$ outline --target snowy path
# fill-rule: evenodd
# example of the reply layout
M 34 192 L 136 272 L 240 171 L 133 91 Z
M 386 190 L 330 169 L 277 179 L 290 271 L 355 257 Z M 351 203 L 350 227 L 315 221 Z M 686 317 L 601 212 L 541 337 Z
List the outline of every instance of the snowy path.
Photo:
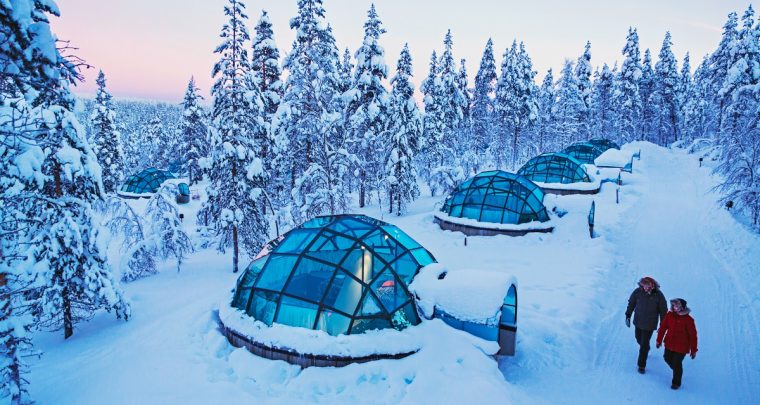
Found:
M 588 350 L 588 361 L 576 370 L 544 373 L 555 386 L 547 400 L 560 401 L 567 395 L 586 398 L 593 404 L 611 400 L 632 402 L 667 403 L 675 400 L 690 403 L 721 403 L 730 398 L 731 403 L 752 403 L 760 397 L 760 349 L 757 344 L 758 330 L 758 292 L 751 297 L 740 280 L 760 268 L 751 258 L 760 254 L 758 238 L 741 227 L 724 211 L 715 206 L 715 196 L 708 193 L 713 183 L 706 169 L 696 169 L 693 156 L 653 149 L 639 162 L 638 169 L 642 175 L 642 184 L 637 184 L 640 195 L 628 195 L 623 186 L 621 198 L 640 198 L 627 212 L 614 234 L 605 235 L 617 248 L 617 265 L 609 272 L 597 322 L 584 338 L 591 339 L 578 350 Z M 635 369 L 637 349 L 632 330 L 623 326 L 625 303 L 637 279 L 649 274 L 659 281 L 667 299 L 679 297 L 687 299 L 697 325 L 700 350 L 695 361 L 685 358 L 683 386 L 677 393 L 669 389 L 671 372 L 662 359 L 663 349 L 654 349 L 654 336 L 646 375 L 639 375 Z

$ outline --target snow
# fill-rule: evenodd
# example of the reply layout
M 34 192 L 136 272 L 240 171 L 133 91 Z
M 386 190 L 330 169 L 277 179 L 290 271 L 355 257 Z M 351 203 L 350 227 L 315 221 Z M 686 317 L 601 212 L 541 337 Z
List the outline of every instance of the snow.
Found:
M 460 320 L 485 323 L 486 320 L 497 320 L 498 316 L 505 297 L 511 285 L 517 286 L 517 280 L 509 274 L 500 272 L 478 270 L 474 269 L 461 269 L 449 270 L 439 263 L 434 263 L 423 268 L 409 287 L 421 299 L 417 302 L 427 318 L 432 317 L 434 308 L 439 308 Z M 447 273 L 443 279 L 438 278 L 443 272 Z
M 122 285 L 133 309 L 129 322 L 116 322 L 111 314 L 100 312 L 90 321 L 78 324 L 74 336 L 64 342 L 61 331 L 34 333 L 35 347 L 45 352 L 41 358 L 30 358 L 30 394 L 39 404 L 214 403 L 569 403 L 754 403 L 760 395 L 757 341 L 760 239 L 715 203 L 719 196 L 712 190 L 718 181 L 706 167 L 699 167 L 695 156 L 641 142 L 631 146 L 643 151 L 633 174 L 625 174 L 619 204 L 615 203 L 615 187 L 603 187 L 598 195 L 546 196 L 546 202 L 568 212 L 561 218 L 554 218 L 554 232 L 522 236 L 467 237 L 467 246 L 461 233 L 441 231 L 431 215 L 441 197 L 423 198 L 412 203 L 406 216 L 385 216 L 382 206 L 352 209 L 395 224 L 428 249 L 449 272 L 446 279 L 464 283 L 461 293 L 424 297 L 463 315 L 481 316 L 487 312 L 512 276 L 519 280 L 517 355 L 494 360 L 492 344 L 433 320 L 392 336 L 413 335 L 418 341 L 398 339 L 388 345 L 419 344 L 419 352 L 400 360 L 384 360 L 335 368 L 301 368 L 279 361 L 269 361 L 230 345 L 220 333 L 215 311 L 227 300 L 238 275 L 231 273 L 231 252 L 220 256 L 212 247 L 190 255 L 178 274 L 171 261 L 162 264 L 158 275 Z M 685 359 L 684 384 L 677 393 L 670 390 L 670 371 L 662 359 L 662 349 L 652 348 L 645 376 L 635 372 L 637 348 L 632 331 L 623 324 L 626 299 L 642 275 L 651 275 L 660 282 L 666 298 L 681 297 L 688 300 L 700 335 L 700 350 L 695 360 Z M 596 238 L 589 239 L 586 218 L 591 201 L 596 201 Z M 180 209 L 191 219 L 201 202 L 193 201 Z M 279 336 L 305 346 L 319 341 Z M 111 246 L 109 262 L 118 263 L 118 248 Z M 499 279 L 498 283 L 474 290 L 476 283 Z M 195 229 L 190 220 L 184 226 Z
M 608 149 L 594 160 L 595 165 L 601 167 L 615 167 L 622 168 L 632 161 L 632 157 L 633 153 L 629 150 Z

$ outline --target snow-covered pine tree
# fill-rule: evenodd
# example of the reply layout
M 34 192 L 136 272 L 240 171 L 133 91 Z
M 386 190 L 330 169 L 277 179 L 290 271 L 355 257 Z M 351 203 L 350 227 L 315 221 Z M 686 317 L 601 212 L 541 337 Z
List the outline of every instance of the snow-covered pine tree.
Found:
M 579 89 L 580 94 L 584 104 L 584 108 L 581 112 L 580 131 L 580 139 L 586 139 L 590 138 L 590 111 L 592 86 L 591 79 L 593 69 L 591 65 L 591 42 L 587 41 L 582 55 L 578 59 L 575 66 L 575 74 Z
M 677 100 L 677 132 L 682 141 L 686 135 L 685 128 L 685 107 L 688 101 L 688 97 L 692 94 L 692 79 L 689 53 L 687 52 L 684 57 L 681 70 L 678 79 Z
M 709 57 L 709 64 L 708 75 L 713 96 L 713 101 L 707 110 L 709 131 L 713 133 L 720 134 L 722 126 L 722 120 L 725 108 L 728 106 L 728 99 L 729 95 L 721 91 L 725 83 L 728 76 L 728 70 L 731 68 L 733 48 L 738 35 L 737 27 L 738 25 L 738 18 L 737 13 L 733 12 L 728 15 L 727 20 L 723 27 L 723 31 L 721 40 L 717 48 Z
M 424 107 L 423 125 L 424 129 L 420 144 L 422 149 L 419 155 L 419 172 L 430 188 L 431 196 L 435 196 L 439 191 L 433 179 L 434 170 L 443 164 L 443 160 L 448 151 L 443 141 L 445 132 L 442 99 L 443 92 L 439 75 L 439 63 L 437 55 L 434 50 L 431 56 L 428 76 L 422 81 L 420 89 L 423 95 Z
M 208 127 L 206 121 L 206 114 L 199 104 L 199 100 L 203 99 L 195 82 L 193 77 L 191 77 L 182 103 L 183 109 L 183 115 L 180 128 L 182 144 L 181 149 L 182 153 L 185 157 L 190 186 L 197 183 L 203 178 L 202 170 L 200 166 L 200 160 L 208 156 L 210 148 L 209 147 L 210 140 Z
M 613 122 L 614 112 L 612 104 L 614 75 L 605 62 L 602 68 L 601 72 L 597 70 L 594 75 L 591 103 L 592 137 L 601 137 L 608 138 L 612 136 L 613 132 Z
M 670 32 L 666 32 L 655 68 L 655 86 L 656 100 L 657 116 L 655 129 L 657 134 L 657 138 L 659 145 L 667 145 L 679 139 L 678 128 L 678 104 L 679 76 L 677 68 L 677 62 L 671 48 L 672 43 Z
M 358 173 L 359 185 L 359 206 L 364 207 L 368 201 L 370 192 L 379 192 L 380 182 L 382 178 L 382 158 L 385 154 L 390 138 L 388 131 L 388 112 L 390 105 L 390 98 L 383 82 L 387 77 L 387 66 L 384 60 L 384 50 L 378 43 L 380 37 L 385 31 L 372 3 L 368 14 L 368 18 L 364 25 L 364 41 L 355 53 L 356 63 L 352 88 L 345 93 L 343 97 L 346 102 L 345 119 L 351 151 L 356 157 L 355 173 Z
M 705 57 L 694 73 L 694 79 L 688 93 L 686 93 L 683 109 L 684 120 L 683 129 L 683 137 L 690 141 L 700 138 L 709 138 L 711 129 L 715 124 L 710 120 L 714 117 L 713 110 L 713 105 L 714 95 L 712 92 L 712 85 L 710 73 L 710 62 L 707 56 Z
M 272 25 L 269 17 L 267 11 L 262 11 L 262 14 L 255 28 L 256 35 L 253 39 L 253 45 L 251 69 L 261 92 L 267 123 L 271 122 L 271 118 L 276 111 L 282 97 L 284 89 L 284 85 L 281 80 L 281 71 L 279 63 L 279 51 L 276 45 L 273 34 Z
M 169 160 L 176 151 L 168 147 L 169 140 L 164 124 L 159 116 L 153 115 L 144 128 L 144 138 L 141 140 L 144 148 L 142 153 L 146 158 L 141 165 L 141 169 L 152 166 L 164 170 L 168 170 L 169 166 Z
M 155 245 L 155 252 L 159 258 L 166 259 L 173 255 L 177 262 L 177 271 L 179 271 L 182 264 L 188 254 L 195 250 L 189 237 L 183 229 L 178 210 L 173 200 L 176 186 L 168 185 L 163 187 L 149 199 L 145 212 L 145 223 L 149 224 L 148 234 Z
M 306 170 L 315 162 L 314 149 L 323 140 L 322 135 L 329 134 L 333 135 L 343 133 L 334 129 L 340 127 L 342 104 L 338 90 L 340 85 L 337 69 L 338 54 L 331 28 L 324 20 L 325 11 L 321 0 L 298 0 L 298 15 L 289 21 L 291 28 L 296 30 L 296 37 L 292 49 L 285 58 L 283 66 L 288 72 L 283 99 L 272 121 L 272 130 L 275 148 L 273 167 L 279 193 L 276 199 L 281 206 L 286 207 L 292 200 L 291 193 L 297 181 L 306 195 L 319 187 L 320 177 L 312 181 L 302 176 L 317 172 Z M 294 207 L 291 211 L 296 220 L 307 219 L 299 217 L 301 212 L 315 212 L 310 208 Z M 326 139 L 331 143 L 331 150 L 339 150 L 343 140 Z
M 641 134 L 640 124 L 641 120 L 642 104 L 639 92 L 639 84 L 642 74 L 639 46 L 639 38 L 636 29 L 631 27 L 628 32 L 626 43 L 622 52 L 625 57 L 618 76 L 619 86 L 614 93 L 613 101 L 616 111 L 615 131 L 620 141 L 624 143 L 639 139 Z
M 760 224 L 760 176 L 756 175 L 760 172 L 760 22 L 755 24 L 754 11 L 750 5 L 742 17 L 742 26 L 736 39 L 731 45 L 731 64 L 720 95 L 726 101 L 718 140 L 720 165 L 715 169 L 725 179 L 719 187 L 723 195 L 723 201 L 733 201 L 736 208 L 746 212 L 756 227 Z
M 566 60 L 564 66 L 557 84 L 556 97 L 556 102 L 553 111 L 555 122 L 555 130 L 560 144 L 566 146 L 583 139 L 582 128 L 582 118 L 585 107 L 574 70 L 572 61 Z
M 518 148 L 521 134 L 534 125 L 538 117 L 537 87 L 534 81 L 535 73 L 532 69 L 532 62 L 526 51 L 523 42 L 518 46 L 515 40 L 510 49 L 505 52 L 501 75 L 496 85 L 496 110 L 499 116 L 502 130 L 500 132 L 511 137 L 511 142 L 507 143 L 504 137 L 500 143 L 504 149 L 497 156 L 497 167 L 504 167 L 500 157 L 507 149 L 511 155 L 510 164 L 512 168 L 516 167 L 520 153 Z
M 459 181 L 463 180 L 464 172 L 462 167 L 461 154 L 453 151 L 464 151 L 466 147 L 466 139 L 462 139 L 461 129 L 466 127 L 464 116 L 466 100 L 459 87 L 456 64 L 453 54 L 453 38 L 449 29 L 444 39 L 444 51 L 437 65 L 438 76 L 435 81 L 437 98 L 436 102 L 440 108 L 437 121 L 441 132 L 441 140 L 435 157 L 438 163 L 433 166 L 429 176 L 430 180 L 431 190 L 435 192 L 440 191 L 445 192 L 453 188 Z
M 472 128 L 472 146 L 475 153 L 483 159 L 484 159 L 493 138 L 494 116 L 494 90 L 497 77 L 494 57 L 493 52 L 493 41 L 489 38 L 485 48 L 475 80 L 471 112 Z M 479 171 L 480 167 L 476 167 L 475 170 Z M 485 162 L 480 162 L 481 166 Z
M 391 149 L 385 162 L 387 187 L 389 194 L 389 213 L 393 213 L 394 208 L 399 216 L 406 211 L 409 204 L 420 195 L 417 183 L 417 177 L 414 163 L 415 155 L 419 149 L 418 141 L 422 131 L 422 118 L 414 98 L 414 86 L 412 82 L 412 60 L 407 44 L 405 44 L 398 61 L 395 76 L 391 79 L 392 89 L 392 102 L 390 110 L 391 137 Z
M 101 69 L 96 80 L 98 87 L 95 100 L 96 107 L 91 118 L 93 131 L 92 137 L 94 141 L 93 149 L 102 168 L 102 180 L 105 194 L 115 192 L 121 182 L 125 168 L 124 155 L 120 133 L 116 130 L 115 119 L 112 103 L 112 98 L 106 89 L 106 83 L 104 74 Z
M 249 255 L 255 255 L 268 239 L 269 223 L 264 214 L 265 196 L 263 188 L 266 176 L 262 156 L 266 135 L 264 104 L 257 86 L 252 86 L 250 61 L 248 57 L 246 45 L 250 38 L 245 25 L 247 17 L 244 4 L 237 0 L 229 0 L 229 4 L 224 7 L 224 13 L 229 19 L 223 27 L 220 35 L 222 42 L 214 51 L 221 56 L 211 72 L 216 79 L 212 88 L 213 102 L 212 125 L 219 138 L 212 152 L 213 165 L 209 173 L 210 181 L 207 189 L 208 199 L 198 214 L 200 223 L 208 217 L 218 239 L 218 249 L 222 252 L 231 245 L 233 252 L 233 273 L 238 271 L 240 243 Z
M 156 244 L 149 234 L 149 230 L 144 221 L 125 200 L 119 197 L 113 196 L 107 200 L 107 219 L 105 223 L 112 235 L 119 235 L 124 238 L 121 250 L 120 272 L 122 281 L 128 282 L 157 273 L 156 260 Z
M 639 128 L 641 128 L 642 139 L 655 143 L 659 143 L 656 137 L 657 131 L 657 127 L 656 123 L 658 115 L 655 98 L 655 86 L 656 80 L 654 71 L 652 64 L 651 54 L 649 49 L 645 49 L 641 67 L 641 77 L 639 81 L 639 95 L 642 107 Z
M 352 77 L 354 68 L 353 59 L 349 49 L 345 48 L 343 55 L 338 68 L 339 84 L 338 91 L 342 94 L 350 89 L 353 81 L 353 77 Z
M 476 152 L 472 135 L 472 90 L 468 84 L 468 78 L 465 59 L 461 59 L 457 79 L 457 85 L 464 98 L 463 103 L 463 118 L 459 125 L 457 133 L 458 145 L 460 152 L 459 161 L 459 165 L 463 170 L 466 176 L 467 173 L 476 174 L 481 164 L 483 157 Z
M 554 111 L 556 100 L 556 94 L 554 82 L 553 72 L 550 67 L 545 76 L 539 89 L 538 104 L 539 118 L 537 122 L 536 129 L 537 135 L 536 154 L 540 154 L 549 151 L 562 149 L 562 144 L 556 139 L 555 126 L 556 119 Z

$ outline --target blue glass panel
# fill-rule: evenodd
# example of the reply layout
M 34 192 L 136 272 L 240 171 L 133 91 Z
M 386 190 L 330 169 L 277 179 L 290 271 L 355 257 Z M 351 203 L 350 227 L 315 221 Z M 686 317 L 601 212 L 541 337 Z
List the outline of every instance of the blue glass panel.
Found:
M 347 334 L 351 319 L 336 312 L 324 308 L 320 313 L 317 321 L 316 330 L 322 330 L 333 336 L 336 336 L 340 334 Z
M 462 217 L 467 218 L 478 220 L 480 215 L 480 207 L 478 206 L 465 206 L 463 209 L 462 213 Z
M 402 245 L 408 249 L 413 249 L 421 246 L 418 243 L 408 235 L 395 226 L 383 226 L 382 228 Z
M 297 256 L 286 255 L 270 254 L 270 257 L 264 270 L 256 283 L 256 287 L 276 291 L 280 291 L 285 283 L 298 258 Z
M 268 325 L 272 324 L 273 319 L 279 297 L 279 295 L 273 293 L 261 291 L 255 291 L 251 300 L 250 306 L 248 309 L 247 313 L 254 318 Z
M 310 229 L 296 229 L 289 232 L 284 240 L 276 247 L 275 252 L 278 253 L 299 253 L 304 250 L 307 245 L 311 242 L 318 233 L 318 230 Z
M 418 248 L 420 249 L 415 249 L 411 251 L 412 254 L 421 266 L 425 266 L 435 261 L 431 255 L 423 248 Z
M 498 209 L 483 208 L 482 215 L 480 221 L 485 222 L 499 223 L 501 222 L 503 210 L 502 209 Z
M 378 315 L 382 313 L 381 304 L 374 298 L 372 294 L 368 293 L 365 296 L 363 301 L 359 310 L 356 314 L 356 316 L 367 316 Z
M 419 267 L 417 260 L 411 253 L 405 253 L 394 261 L 390 266 L 390 267 L 403 282 L 407 284 L 411 283 Z M 423 250 L 421 247 L 419 250 Z
M 501 324 L 509 326 L 516 326 L 516 307 L 508 305 L 503 305 L 502 307 L 500 321 Z
M 291 277 L 285 290 L 286 293 L 319 303 L 335 270 L 334 266 L 321 263 L 313 260 L 306 257 L 302 257 Z
M 281 300 L 280 307 L 275 322 L 291 326 L 313 329 L 317 314 L 317 306 L 313 304 L 297 299 L 291 297 L 283 296 Z
M 462 216 L 462 212 L 463 206 L 459 205 L 452 208 L 449 214 L 450 216 L 455 217 L 460 217 Z
M 355 334 L 362 333 L 368 330 L 381 329 L 386 329 L 392 327 L 391 323 L 386 319 L 380 318 L 370 318 L 368 319 L 355 319 L 352 327 L 351 334 Z
M 409 304 L 405 305 L 392 314 L 391 318 L 391 322 L 394 328 L 398 330 L 401 330 L 409 326 L 418 324 L 420 322 L 419 317 L 416 311 L 414 302 L 410 302 Z
M 310 220 L 304 223 L 299 227 L 301 228 L 321 228 L 330 223 L 334 218 L 335 217 L 331 217 L 327 216 L 329 217 L 318 217 Z
M 376 270 L 373 255 L 368 250 L 356 249 L 350 252 L 344 261 L 341 267 L 358 279 L 366 283 L 369 283 L 373 277 L 375 271 L 380 271 L 383 267 L 381 264 Z
M 376 280 L 372 284 L 372 290 L 379 299 L 386 311 L 390 313 L 406 302 L 409 298 L 403 288 L 399 285 L 399 281 L 395 278 L 391 272 L 386 270 L 378 276 Z
M 361 299 L 363 290 L 362 285 L 354 279 L 343 272 L 339 270 L 336 274 L 323 301 L 323 305 L 331 307 L 348 314 L 354 314 Z
M 497 325 L 489 325 L 465 321 L 463 324 L 463 330 L 473 335 L 489 341 L 498 341 L 498 336 L 499 330 Z

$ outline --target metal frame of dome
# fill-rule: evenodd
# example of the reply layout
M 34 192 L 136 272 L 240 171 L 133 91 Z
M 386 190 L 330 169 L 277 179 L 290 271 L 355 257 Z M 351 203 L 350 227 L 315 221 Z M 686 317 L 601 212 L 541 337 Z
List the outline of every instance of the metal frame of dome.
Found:
M 438 217 L 434 218 L 442 229 L 460 231 L 470 235 L 491 235 L 498 234 L 523 235 L 529 232 L 551 232 L 552 227 L 531 229 L 499 229 L 487 226 L 488 223 L 517 225 L 535 221 L 544 222 L 549 221 L 549 215 L 543 203 L 544 193 L 538 185 L 523 176 L 498 170 L 482 172 L 462 183 L 446 198 L 440 211 L 451 217 L 456 218 L 467 218 L 484 224 L 483 228 L 449 222 Z
M 582 163 L 589 164 L 594 164 L 594 160 L 602 154 L 605 150 L 593 144 L 585 142 L 581 142 L 570 145 L 561 151 L 561 152 L 573 157 Z
M 164 182 L 170 179 L 176 179 L 172 173 L 154 168 L 148 168 L 135 175 L 133 175 L 126 179 L 117 192 L 121 197 L 134 198 L 147 197 L 156 192 Z
M 613 141 L 605 138 L 597 138 L 593 139 L 590 139 L 587 143 L 591 144 L 598 147 L 605 151 L 609 149 L 615 149 L 620 150 L 620 146 Z
M 268 244 L 238 279 L 231 306 L 244 311 L 255 319 L 269 325 L 275 323 L 324 331 L 330 335 L 357 334 L 372 329 L 394 328 L 399 330 L 420 322 L 413 296 L 407 286 L 422 267 L 436 261 L 428 251 L 397 227 L 363 215 L 344 215 L 318 217 L 301 225 Z

